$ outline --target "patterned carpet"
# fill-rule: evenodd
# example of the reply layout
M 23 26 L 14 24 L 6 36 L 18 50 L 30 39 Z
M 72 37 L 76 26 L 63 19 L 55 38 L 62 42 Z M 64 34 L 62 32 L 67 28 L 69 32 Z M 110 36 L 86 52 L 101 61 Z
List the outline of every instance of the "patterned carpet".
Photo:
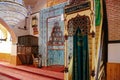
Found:
M 64 75 L 61 71 L 60 73 L 57 69 L 57 72 L 50 70 L 52 71 L 48 70 L 46 69 L 48 68 L 43 67 L 42 69 L 28 66 L 21 65 L 19 66 L 15 66 L 8 64 L 7 64 L 0 62 L 0 80 L 63 80 L 64 76 Z M 53 66 L 51 67 L 55 69 L 55 66 Z M 63 67 L 61 66 L 60 66 L 61 68 Z M 56 68 L 58 67 L 57 65 Z

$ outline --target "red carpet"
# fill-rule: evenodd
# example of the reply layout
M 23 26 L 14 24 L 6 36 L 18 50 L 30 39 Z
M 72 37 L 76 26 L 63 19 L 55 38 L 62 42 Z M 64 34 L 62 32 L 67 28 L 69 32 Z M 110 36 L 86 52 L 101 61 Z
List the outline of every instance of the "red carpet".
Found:
M 33 67 L 25 66 L 23 65 L 19 66 L 15 66 L 3 64 L 0 64 L 0 76 L 4 76 L 8 78 L 11 78 L 9 79 L 0 79 L 1 80 L 63 80 L 64 76 L 64 74 L 60 72 L 59 71 L 61 71 L 63 68 L 62 66 L 58 66 L 54 67 L 56 66 L 50 66 L 53 68 L 47 67 L 48 68 L 44 67 L 41 69 Z M 57 71 L 59 72 L 52 71 L 48 71 L 49 68 L 50 70 L 52 69 L 54 70 L 56 68 L 60 67 L 62 67 L 60 68 L 62 69 L 58 71 L 57 69 L 56 71 Z
M 58 65 L 53 65 L 51 66 L 43 67 L 40 69 L 47 70 L 58 72 L 64 72 L 64 66 Z
M 19 79 L 14 77 L 0 72 L 0 80 L 4 80 L 2 79 L 7 80 L 21 80 Z
M 27 66 L 40 69 L 45 70 L 47 70 L 57 72 L 62 72 L 63 74 L 64 70 L 64 66 L 62 65 L 51 65 L 46 67 L 44 66 L 40 68 L 38 67 L 33 66 L 35 65 L 25 65 Z

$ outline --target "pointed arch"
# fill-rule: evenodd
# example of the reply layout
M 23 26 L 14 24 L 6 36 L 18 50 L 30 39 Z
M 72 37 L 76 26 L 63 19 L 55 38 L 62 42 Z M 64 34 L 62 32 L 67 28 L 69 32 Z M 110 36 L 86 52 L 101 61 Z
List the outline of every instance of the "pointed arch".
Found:
M 76 32 L 78 28 L 80 29 L 82 34 L 86 35 L 90 33 L 90 26 L 91 28 L 90 24 L 90 20 L 88 16 L 84 15 L 82 16 L 78 14 L 77 16 L 73 18 L 68 21 L 67 30 L 69 36 L 73 36 Z
M 4 20 L 0 18 L 0 22 L 7 30 L 10 34 L 12 38 L 12 43 L 17 43 L 17 38 L 13 30 L 6 24 Z

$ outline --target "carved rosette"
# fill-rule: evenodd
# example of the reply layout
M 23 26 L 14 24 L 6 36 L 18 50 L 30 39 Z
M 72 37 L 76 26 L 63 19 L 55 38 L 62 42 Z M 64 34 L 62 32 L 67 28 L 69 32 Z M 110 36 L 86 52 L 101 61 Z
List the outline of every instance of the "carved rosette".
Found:
M 73 18 L 68 21 L 67 28 L 68 36 L 73 36 L 76 32 L 78 28 L 81 30 L 82 35 L 88 35 L 90 32 L 90 21 L 89 17 L 84 15 L 82 16 L 79 15 L 79 14 L 74 18 Z

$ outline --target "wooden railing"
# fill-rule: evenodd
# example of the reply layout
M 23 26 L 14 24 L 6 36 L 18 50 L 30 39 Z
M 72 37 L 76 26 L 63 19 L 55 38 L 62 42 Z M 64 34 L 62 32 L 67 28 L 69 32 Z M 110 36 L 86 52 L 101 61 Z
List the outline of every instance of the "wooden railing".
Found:
M 97 60 L 96 65 L 96 73 L 95 80 L 103 80 L 101 79 L 105 80 L 105 75 L 106 77 L 105 73 L 106 69 L 105 71 L 106 64 L 105 66 L 105 60 L 104 59 L 106 58 L 103 58 L 107 56 L 103 56 L 105 53 L 104 48 L 105 42 L 104 44 L 104 39 L 105 35 L 104 37 L 104 31 L 102 27 L 99 29 L 99 36 L 98 34 L 99 38 L 98 36 L 97 49 L 97 50 L 96 54 L 97 52 L 96 57 Z

